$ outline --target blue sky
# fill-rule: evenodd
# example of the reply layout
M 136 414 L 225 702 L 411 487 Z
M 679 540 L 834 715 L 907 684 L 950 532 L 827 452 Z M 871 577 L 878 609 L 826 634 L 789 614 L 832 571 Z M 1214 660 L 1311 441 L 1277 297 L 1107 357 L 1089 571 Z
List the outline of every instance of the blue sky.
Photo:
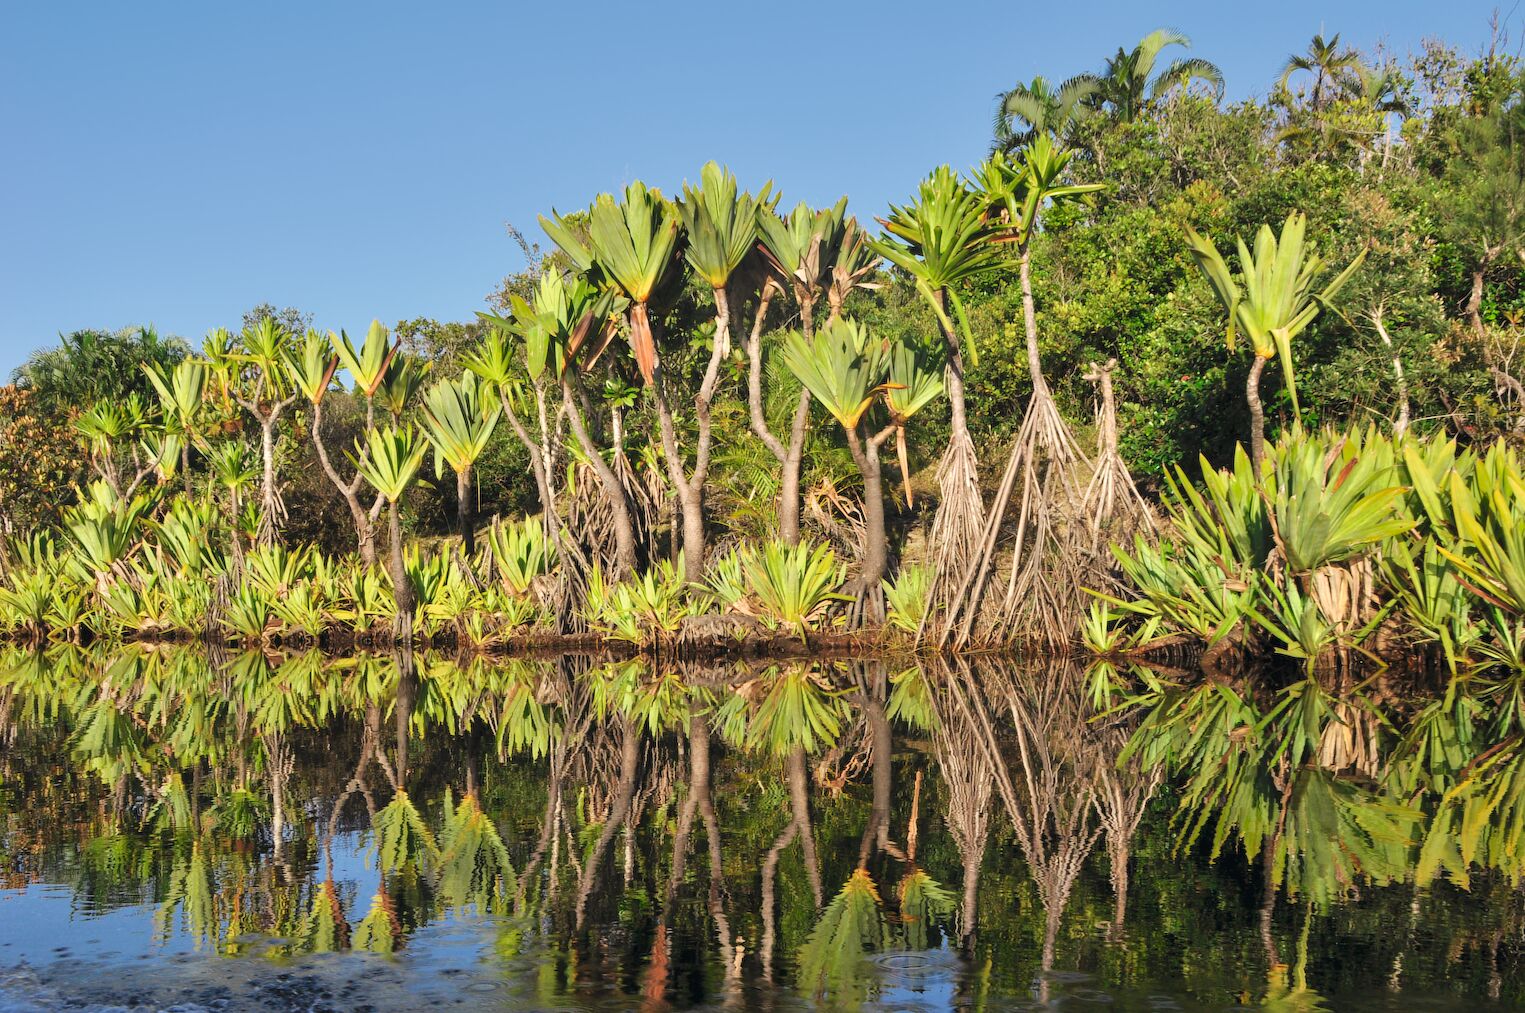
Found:
M 972 165 L 985 152 L 994 93 L 1041 72 L 1053 79 L 1098 66 L 1106 54 L 1164 24 L 1191 35 L 1194 52 L 1222 66 L 1231 98 L 1266 93 L 1287 56 L 1322 28 L 1366 49 L 1380 43 L 1401 54 L 1436 36 L 1474 52 L 1488 39 L 1492 0 L 1144 4 L 1097 0 L 1087 4 L 746 2 L 699 5 L 567 3 L 5 3 L 0 25 L 0 372 L 70 329 L 148 324 L 195 340 L 262 300 L 307 310 L 323 328 L 362 330 L 372 317 L 469 319 L 499 278 L 524 264 L 502 224 L 511 221 L 542 242 L 535 216 L 552 208 L 571 209 L 636 177 L 672 191 L 711 157 L 729 164 L 750 188 L 771 177 L 791 204 L 829 202 L 846 192 L 862 218 L 902 199 L 934 164 Z M 1525 11 L 1514 12 L 1512 37 L 1525 28 Z

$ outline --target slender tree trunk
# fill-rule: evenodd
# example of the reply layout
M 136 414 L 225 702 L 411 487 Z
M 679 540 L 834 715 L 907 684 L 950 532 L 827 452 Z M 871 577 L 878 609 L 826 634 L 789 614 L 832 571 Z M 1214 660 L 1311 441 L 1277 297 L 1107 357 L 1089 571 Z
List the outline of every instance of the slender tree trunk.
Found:
M 1480 308 L 1483 295 L 1486 264 L 1486 259 L 1474 269 L 1469 297 L 1465 307 L 1465 312 L 1476 336 L 1480 339 L 1486 338 L 1486 331 L 1481 317 Z
M 1028 247 L 1024 242 L 1019 257 L 1019 274 L 1024 324 L 1027 360 L 1035 398 L 1041 392 L 1044 396 L 1048 396 L 1048 387 L 1042 370 L 1030 269 L 1030 256 Z
M 393 583 L 395 604 L 397 613 L 394 628 L 398 641 L 410 642 L 413 626 L 413 613 L 416 607 L 416 597 L 408 577 L 403 550 L 403 540 L 397 503 L 389 501 L 387 506 L 389 537 L 389 571 Z
M 845 429 L 850 451 L 859 468 L 864 484 L 864 519 L 865 529 L 858 586 L 859 596 L 857 607 L 863 619 L 870 625 L 882 624 L 884 617 L 882 582 L 887 567 L 888 552 L 882 483 L 882 470 L 878 451 L 882 443 L 881 434 L 867 440 L 862 439 L 855 428 Z M 893 433 L 893 427 L 885 432 Z
M 787 760 L 787 775 L 794 824 L 798 830 L 815 906 L 819 909 L 823 902 L 823 885 L 810 818 L 808 776 L 806 766 L 806 756 L 803 746 L 796 745 L 791 751 Z
M 1256 354 L 1247 380 L 1246 394 L 1250 415 L 1251 460 L 1258 477 L 1265 453 L 1264 416 L 1259 389 L 1261 376 L 1267 360 Z
M 616 540 L 616 553 L 617 577 L 622 578 L 633 574 L 636 568 L 636 548 L 631 510 L 623 485 L 590 437 L 581 408 L 574 394 L 570 379 L 564 375 L 562 379 L 563 402 L 574 437 L 590 463 L 599 481 L 606 504 L 610 509 Z
M 260 420 L 261 426 L 262 471 L 261 498 L 264 515 L 260 528 L 260 544 L 270 544 L 278 539 L 284 512 L 280 502 L 276 481 L 275 460 L 275 430 L 278 418 L 273 411 L 268 416 Z
M 469 562 L 475 551 L 474 513 L 471 499 L 472 487 L 472 467 L 468 465 L 457 473 L 457 521 L 462 540 L 462 546 L 465 557 Z
M 518 416 L 507 393 L 499 392 L 504 414 L 515 434 L 528 453 L 531 469 L 548 535 L 553 534 L 555 502 L 546 461 L 547 456 L 544 444 L 533 437 Z M 543 398 L 537 387 L 537 400 L 542 406 L 543 417 Z
M 717 330 L 708 365 L 695 400 L 695 413 L 698 430 L 693 472 L 686 475 L 665 390 L 665 370 L 659 358 L 654 364 L 652 388 L 658 411 L 660 435 L 668 472 L 682 516 L 685 579 L 693 584 L 703 580 L 705 553 L 705 531 L 703 495 L 712 446 L 711 405 L 728 341 L 724 336 L 729 332 L 729 303 L 725 289 L 715 289 Z

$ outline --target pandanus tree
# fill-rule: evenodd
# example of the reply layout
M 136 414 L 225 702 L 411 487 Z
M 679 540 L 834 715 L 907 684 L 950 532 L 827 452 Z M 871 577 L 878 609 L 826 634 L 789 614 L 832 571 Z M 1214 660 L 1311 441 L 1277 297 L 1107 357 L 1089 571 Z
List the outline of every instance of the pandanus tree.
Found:
M 167 372 L 162 365 L 145 361 L 141 366 L 159 397 L 167 430 L 179 434 L 180 466 L 186 494 L 190 494 L 191 480 L 189 465 L 190 445 L 197 435 L 197 418 L 202 406 L 207 379 L 207 363 L 194 359 L 183 359 Z
M 1228 315 L 1225 344 L 1232 353 L 1241 332 L 1249 339 L 1254 358 L 1246 383 L 1246 397 L 1250 415 L 1251 459 L 1258 474 L 1265 457 L 1264 414 L 1260 393 L 1261 375 L 1268 360 L 1279 355 L 1295 419 L 1300 415 L 1293 365 L 1291 344 L 1348 281 L 1365 257 L 1365 249 L 1321 288 L 1315 288 L 1326 267 L 1322 258 L 1305 242 L 1306 216 L 1295 211 L 1285 222 L 1279 236 L 1266 224 L 1258 231 L 1253 251 L 1240 239 L 1236 240 L 1240 270 L 1238 280 L 1212 241 L 1187 227 L 1187 246 Z
M 933 549 L 939 570 L 962 570 L 979 530 L 983 506 L 978 477 L 977 454 L 968 429 L 964 383 L 966 354 L 970 365 L 977 365 L 977 352 L 957 286 L 992 270 L 1000 263 L 996 245 L 998 225 L 990 219 L 984 197 L 944 165 L 922 181 L 916 198 L 905 206 L 892 206 L 889 219 L 881 220 L 887 234 L 872 243 L 874 250 L 907 273 L 937 316 L 946 348 L 946 388 L 950 409 L 950 437 L 937 473 L 941 498 L 933 529 Z
M 229 387 L 233 397 L 260 424 L 262 460 L 260 542 L 268 545 L 276 540 L 285 517 L 285 507 L 279 491 L 275 462 L 277 429 L 281 417 L 295 402 L 298 395 L 290 385 L 285 365 L 292 337 L 274 318 L 267 316 L 244 330 L 229 359 L 238 368 Z
M 711 435 L 709 411 L 727 339 L 719 332 L 711 337 L 709 363 L 695 397 L 695 415 L 698 426 L 692 474 L 684 460 L 668 395 L 668 379 L 657 345 L 649 305 L 653 298 L 682 282 L 683 212 L 638 181 L 627 188 L 620 203 L 608 194 L 600 195 L 590 210 L 586 243 L 566 220 L 542 221 L 550 235 L 577 265 L 591 271 L 596 279 L 624 301 L 628 338 L 639 371 L 656 408 L 665 466 L 681 513 L 686 579 L 697 581 L 702 577 L 704 556 L 703 486 L 709 463 Z M 699 254 L 713 273 L 731 275 L 724 265 L 733 248 L 734 232 L 755 234 L 756 200 L 746 193 L 736 198 L 734 178 L 718 168 L 706 174 L 712 191 L 699 190 L 700 206 L 688 212 L 709 228 L 705 252 Z M 729 212 L 718 211 L 729 197 L 733 207 Z M 729 306 L 725 295 L 719 301 Z
M 800 331 L 788 334 L 783 342 L 783 362 L 841 426 L 851 454 L 863 480 L 864 544 L 860 547 L 861 565 L 852 619 L 859 624 L 882 624 L 884 617 L 883 579 L 889 563 L 880 451 L 887 441 L 902 431 L 910 416 L 942 392 L 934 363 L 927 356 L 874 337 L 865 326 L 846 318 L 829 323 L 808 340 Z M 889 421 L 876 431 L 871 431 L 871 409 L 883 399 L 889 413 Z M 908 395 L 896 403 L 889 402 L 889 395 L 896 392 Z
M 1031 275 L 1031 245 L 1045 209 L 1055 203 L 1076 200 L 1103 187 L 1099 184 L 1065 183 L 1065 172 L 1071 156 L 1043 134 L 1029 145 L 1016 163 L 997 153 L 978 172 L 987 216 L 1002 223 L 1001 241 L 1016 244 L 1027 358 L 1032 388 L 1031 398 L 999 487 L 970 544 L 969 565 L 955 572 L 939 574 L 938 599 L 947 603 L 940 637 L 961 645 L 970 639 L 981 616 L 984 590 L 1013 495 L 1020 492 L 1009 582 L 997 618 L 1007 623 L 1021 612 L 1029 627 L 1056 641 L 1066 639 L 1073 626 L 1071 613 L 1080 601 L 1078 574 L 1049 574 L 1045 569 L 1073 565 L 1082 547 L 1071 541 L 1081 527 L 1055 512 L 1077 510 L 1084 498 L 1080 483 L 1085 457 L 1059 412 L 1042 369 Z
M 626 486 L 594 438 L 585 407 L 589 402 L 581 371 L 599 358 L 615 334 L 609 316 L 626 302 L 611 289 L 600 290 L 587 276 L 549 273 L 541 278 L 531 301 L 511 295 L 512 318 L 490 318 L 487 338 L 464 364 L 498 391 L 504 415 L 529 454 L 548 534 L 556 530 L 555 444 L 548 405 L 552 390 L 560 393 L 562 413 L 580 450 L 596 477 L 615 537 L 615 570 L 622 575 L 633 573 L 637 563 L 637 535 Z M 533 397 L 538 436 L 532 435 L 515 405 L 526 377 Z M 560 239 L 573 247 L 573 259 L 591 265 L 592 252 L 569 227 Z
M 456 379 L 438 382 L 425 392 L 420 414 L 423 430 L 433 447 L 436 476 L 442 475 L 445 464 L 455 473 L 457 481 L 457 518 L 464 554 L 469 559 L 475 552 L 474 521 L 471 498 L 471 482 L 474 465 L 486 448 L 501 414 L 501 406 L 475 374 L 468 371 Z
M 348 373 L 356 393 L 365 403 L 364 435 L 368 438 L 375 428 L 375 409 L 379 391 L 398 352 L 385 327 L 378 321 L 373 320 L 362 343 L 357 347 L 345 331 L 328 333 L 326 341 L 309 336 L 299 356 L 288 360 L 294 380 L 312 408 L 311 433 L 315 451 L 324 474 L 340 494 L 350 512 L 362 563 L 371 565 L 377 562 L 375 526 L 384 499 L 379 494 L 368 507 L 362 500 L 360 492 L 364 479 L 358 470 L 347 478 L 340 473 L 328 451 L 322 432 L 324 407 L 327 394 L 340 367 Z
M 385 427 L 371 430 L 365 443 L 357 442 L 352 460 L 357 470 L 387 503 L 389 544 L 388 570 L 393 586 L 397 614 L 395 631 L 400 642 L 411 639 L 413 613 L 417 603 L 404 561 L 402 532 L 398 504 L 414 480 L 428 450 L 428 442 L 411 426 L 400 427 L 390 424 Z
M 685 258 L 700 280 L 710 287 L 715 304 L 714 331 L 709 340 L 709 357 L 693 400 L 696 429 L 691 470 L 685 464 L 664 387 L 666 378 L 659 361 L 653 386 L 657 404 L 662 446 L 668 473 L 681 507 L 686 578 L 694 583 L 702 579 L 705 549 L 705 525 L 703 493 L 712 451 L 711 404 L 721 377 L 721 366 L 730 353 L 733 289 L 756 244 L 759 215 L 771 209 L 768 184 L 757 198 L 746 192 L 738 194 L 737 180 L 731 172 L 710 161 L 701 169 L 701 186 L 686 184 L 679 210 L 686 231 Z
M 799 542 L 801 503 L 800 491 L 811 396 L 807 387 L 800 390 L 789 425 L 786 442 L 770 428 L 765 409 L 762 336 L 771 302 L 782 290 L 791 296 L 799 317 L 801 331 L 808 341 L 815 333 L 815 308 L 825 294 L 829 321 L 840 317 L 846 297 L 856 288 L 875 288 L 872 278 L 880 261 L 855 219 L 845 215 L 846 197 L 829 209 L 813 210 L 801 202 L 784 218 L 769 210 L 759 211 L 759 249 L 770 269 L 757 294 L 748 346 L 748 400 L 750 428 L 780 464 L 779 526 L 781 539 L 791 545 Z

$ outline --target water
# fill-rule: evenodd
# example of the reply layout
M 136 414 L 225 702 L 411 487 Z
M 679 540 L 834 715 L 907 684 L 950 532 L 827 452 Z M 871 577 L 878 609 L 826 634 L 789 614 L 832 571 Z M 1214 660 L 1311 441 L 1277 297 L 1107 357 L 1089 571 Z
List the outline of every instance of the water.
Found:
M 1511 1009 L 1525 1004 L 1520 958 L 1525 902 L 1503 876 L 1475 875 L 1470 887 L 1353 884 L 1328 906 L 1277 896 L 1264 934 L 1260 871 L 1230 846 L 1219 860 L 1175 844 L 1175 790 L 1115 764 L 1127 731 L 1087 720 L 1083 674 L 1059 667 L 974 674 L 1022 682 L 1037 734 L 1023 752 L 1005 721 L 993 722 L 1017 820 L 944 671 L 870 661 L 794 668 L 656 668 L 578 658 L 462 666 L 443 658 L 208 657 L 197 649 L 7 653 L 0 666 L 0 1009 L 270 1009 L 285 1010 L 753 1008 L 1225 1010 L 1232 1008 L 1390 1010 Z M 1121 907 L 1109 871 L 1120 840 L 1131 872 Z M 974 932 L 963 936 L 965 877 L 976 875 Z M 816 909 L 803 827 L 815 848 L 824 905 Z M 1107 820 L 1138 816 L 1135 834 L 1109 835 Z M 1015 828 L 1039 826 L 1029 863 Z M 813 728 L 810 749 L 794 752 L 799 727 Z

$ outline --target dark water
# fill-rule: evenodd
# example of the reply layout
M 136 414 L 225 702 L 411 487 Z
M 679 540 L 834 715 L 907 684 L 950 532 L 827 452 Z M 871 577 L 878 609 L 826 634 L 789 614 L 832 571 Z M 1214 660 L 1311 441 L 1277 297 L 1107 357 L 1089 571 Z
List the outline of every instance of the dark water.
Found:
M 932 668 L 861 662 L 787 668 L 658 669 L 581 659 L 463 666 L 442 658 L 285 659 L 126 648 L 111 654 L 67 650 L 0 657 L 0 1009 L 297 1009 L 301 1010 L 735 1008 L 1286 1010 L 1465 1010 L 1521 1007 L 1522 894 L 1501 878 L 1474 877 L 1471 888 L 1351 885 L 1340 901 L 1320 907 L 1275 895 L 1266 932 L 1258 867 L 1230 849 L 1217 861 L 1175 844 L 1173 788 L 1115 760 L 1129 729 L 1088 720 L 1082 673 L 1058 666 L 977 668 L 978 677 L 1019 687 L 1032 734 L 1016 743 L 1005 719 L 991 721 L 997 752 L 981 751 L 981 730 Z M 806 840 L 813 845 L 823 903 L 817 907 Z M 1112 875 L 1116 863 L 1130 870 L 1122 899 Z

